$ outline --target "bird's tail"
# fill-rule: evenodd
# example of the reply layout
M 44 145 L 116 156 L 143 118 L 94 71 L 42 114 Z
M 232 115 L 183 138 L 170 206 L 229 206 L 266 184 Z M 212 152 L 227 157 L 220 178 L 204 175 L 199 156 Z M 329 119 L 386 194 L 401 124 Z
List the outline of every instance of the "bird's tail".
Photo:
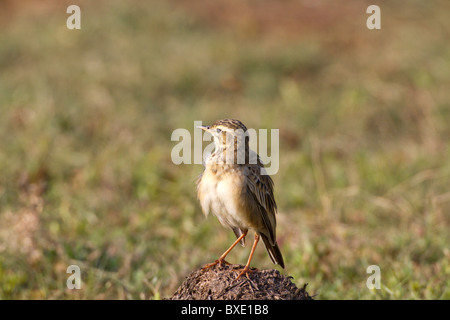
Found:
M 275 240 L 273 246 L 267 236 L 261 233 L 260 235 L 263 240 L 263 241 L 271 259 L 274 264 L 278 264 L 279 265 L 283 268 L 285 268 L 283 257 L 279 248 Z

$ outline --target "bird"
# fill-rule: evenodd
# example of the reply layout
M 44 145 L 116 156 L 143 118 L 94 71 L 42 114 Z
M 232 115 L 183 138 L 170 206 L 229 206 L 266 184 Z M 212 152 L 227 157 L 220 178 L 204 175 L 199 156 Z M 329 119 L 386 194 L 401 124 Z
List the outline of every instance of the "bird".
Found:
M 229 252 L 239 243 L 245 247 L 245 238 L 249 230 L 254 231 L 254 240 L 248 260 L 244 268 L 240 272 L 236 279 L 244 275 L 249 279 L 249 273 L 254 271 L 249 267 L 259 240 L 262 239 L 272 262 L 284 268 L 284 260 L 276 239 L 276 216 L 277 207 L 274 196 L 274 183 L 270 176 L 266 174 L 263 164 L 258 154 L 249 148 L 249 137 L 247 128 L 241 121 L 234 119 L 216 120 L 211 126 L 198 126 L 198 128 L 210 133 L 214 140 L 215 149 L 204 161 L 204 170 L 197 180 L 197 196 L 205 216 L 212 212 L 223 226 L 231 228 L 237 239 L 215 262 L 206 265 L 201 269 L 207 269 L 215 265 L 230 264 L 224 260 Z

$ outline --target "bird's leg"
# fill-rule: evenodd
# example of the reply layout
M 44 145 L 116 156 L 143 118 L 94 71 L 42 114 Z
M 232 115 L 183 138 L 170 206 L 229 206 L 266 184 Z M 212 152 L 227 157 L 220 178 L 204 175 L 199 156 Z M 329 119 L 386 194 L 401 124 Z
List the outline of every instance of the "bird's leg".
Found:
M 247 235 L 248 230 L 247 230 L 243 232 L 237 239 L 215 262 L 208 264 L 201 268 L 204 270 L 214 266 L 218 264 L 221 265 L 225 263 L 226 264 L 231 264 L 227 262 L 226 263 L 225 258 L 232 249 Z
M 256 233 L 255 232 L 254 242 L 250 253 L 249 258 L 247 263 L 240 273 L 236 279 L 237 281 L 244 273 L 249 280 L 248 273 L 253 272 L 254 271 L 250 270 L 250 263 L 255 250 L 259 240 L 260 236 Z

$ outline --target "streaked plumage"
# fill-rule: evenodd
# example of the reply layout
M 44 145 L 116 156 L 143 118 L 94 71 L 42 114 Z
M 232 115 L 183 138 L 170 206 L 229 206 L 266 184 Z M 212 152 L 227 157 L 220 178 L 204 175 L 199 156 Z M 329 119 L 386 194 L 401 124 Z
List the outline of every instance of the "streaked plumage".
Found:
M 238 239 L 217 261 L 205 267 L 224 262 L 225 257 L 238 242 L 245 246 L 245 236 L 250 229 L 255 231 L 255 239 L 249 259 L 246 266 L 239 276 L 249 272 L 249 266 L 254 250 L 259 239 L 261 237 L 273 263 L 278 264 L 284 268 L 284 261 L 276 240 L 276 204 L 273 192 L 273 182 L 269 175 L 262 174 L 264 167 L 258 155 L 248 147 L 248 141 L 247 128 L 238 120 L 232 119 L 218 120 L 210 126 L 200 127 L 202 129 L 209 132 L 213 135 L 216 149 L 205 161 L 205 169 L 197 182 L 198 197 L 204 214 L 208 215 L 211 210 L 223 225 L 232 229 Z

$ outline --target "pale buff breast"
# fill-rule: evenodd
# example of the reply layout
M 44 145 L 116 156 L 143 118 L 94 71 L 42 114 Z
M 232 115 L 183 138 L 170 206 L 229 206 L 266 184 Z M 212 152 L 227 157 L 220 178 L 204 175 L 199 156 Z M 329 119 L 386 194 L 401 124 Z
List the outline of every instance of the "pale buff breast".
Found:
M 203 211 L 206 216 L 211 211 L 217 216 L 222 225 L 235 228 L 239 228 L 243 230 L 256 228 L 254 218 L 248 211 L 248 206 L 245 205 L 245 194 L 246 190 L 245 177 L 241 172 L 231 168 L 224 170 L 219 174 L 215 173 L 214 167 L 207 166 L 198 186 L 198 196 Z

